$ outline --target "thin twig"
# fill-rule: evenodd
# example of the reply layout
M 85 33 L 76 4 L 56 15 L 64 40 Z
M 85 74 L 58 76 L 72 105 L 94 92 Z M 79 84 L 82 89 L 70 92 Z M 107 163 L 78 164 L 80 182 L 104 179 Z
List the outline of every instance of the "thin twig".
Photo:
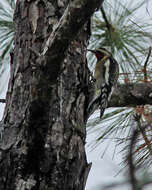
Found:
M 135 164 L 133 162 L 133 152 L 136 142 L 137 139 L 139 134 L 139 129 L 135 129 L 133 132 L 131 139 L 130 145 L 129 147 L 128 160 L 129 170 L 130 178 L 130 182 L 132 186 L 132 190 L 142 190 L 142 188 L 140 187 L 138 187 L 138 182 L 136 178 L 135 172 L 136 172 Z M 139 118 L 137 114 L 135 115 L 135 119 L 138 123 Z
M 104 20 L 106 24 L 106 26 L 109 32 L 111 32 L 111 31 L 110 28 L 111 30 L 111 25 L 108 20 L 105 12 L 103 6 L 101 6 L 101 12 Z
M 136 142 L 137 136 L 138 138 L 139 130 L 135 129 L 137 130 L 134 130 L 134 131 L 131 138 L 131 142 L 129 148 L 130 146 L 129 150 L 128 159 L 129 170 L 130 178 L 130 182 L 132 186 L 132 190 L 138 190 L 142 190 L 139 186 L 139 189 L 138 188 L 138 182 L 136 178 L 135 172 L 136 172 L 135 164 L 133 162 L 133 152 Z
M 144 64 L 144 81 L 147 82 L 147 66 L 151 53 L 151 47 L 149 47 L 149 50 L 148 55 Z
M 145 136 L 145 131 L 147 127 L 147 126 L 142 127 L 140 121 L 141 115 L 135 114 L 134 117 L 136 123 L 137 121 L 138 128 L 134 130 L 132 135 L 130 144 L 129 148 L 128 161 L 129 169 L 130 177 L 130 181 L 132 186 L 132 190 L 142 190 L 144 186 L 148 184 L 149 183 L 141 184 L 139 183 L 137 179 L 135 174 L 136 170 L 135 165 L 133 162 L 133 157 L 134 149 L 136 146 L 136 141 L 138 137 L 140 134 L 140 133 L 144 134 L 144 138 Z M 148 146 L 150 146 L 149 143 Z

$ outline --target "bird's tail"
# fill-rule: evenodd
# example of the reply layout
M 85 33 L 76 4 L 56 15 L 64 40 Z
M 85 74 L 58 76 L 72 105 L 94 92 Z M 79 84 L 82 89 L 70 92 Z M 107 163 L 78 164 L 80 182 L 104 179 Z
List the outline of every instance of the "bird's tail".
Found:
M 99 106 L 99 105 L 101 94 L 95 97 L 94 98 L 89 104 L 88 109 L 88 111 L 87 111 L 90 116 Z
M 111 89 L 107 84 L 103 84 L 100 90 L 100 93 L 96 96 L 95 97 L 90 103 L 88 107 L 88 112 L 90 116 L 95 110 L 96 109 L 99 107 L 100 107 L 100 119 L 103 116 L 104 112 L 108 105 L 108 102 L 110 98 L 111 94 Z

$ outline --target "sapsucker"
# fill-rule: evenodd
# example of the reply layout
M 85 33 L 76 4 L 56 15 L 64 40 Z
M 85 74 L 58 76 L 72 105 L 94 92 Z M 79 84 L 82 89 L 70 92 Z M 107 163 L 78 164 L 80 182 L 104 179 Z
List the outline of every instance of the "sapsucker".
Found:
M 99 48 L 101 49 L 92 50 L 88 50 L 95 54 L 97 60 L 95 68 L 94 76 L 95 82 L 95 92 L 93 100 L 90 103 L 88 107 L 89 114 L 92 111 L 94 111 L 94 107 L 97 107 L 98 104 L 100 108 L 100 118 L 102 117 L 106 107 L 108 106 L 108 101 L 109 101 L 113 90 L 117 82 L 119 75 L 119 67 L 117 62 L 113 57 L 111 53 L 104 48 Z

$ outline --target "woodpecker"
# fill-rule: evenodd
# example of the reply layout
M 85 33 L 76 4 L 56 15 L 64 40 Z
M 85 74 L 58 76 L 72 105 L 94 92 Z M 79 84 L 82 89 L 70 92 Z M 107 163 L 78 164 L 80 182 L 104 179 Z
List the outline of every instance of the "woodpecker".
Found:
M 90 103 L 88 107 L 88 112 L 91 113 L 94 111 L 94 107 L 97 107 L 98 104 L 100 108 L 100 118 L 102 117 L 105 110 L 108 105 L 108 101 L 109 101 L 113 90 L 117 82 L 119 75 L 119 66 L 117 62 L 113 57 L 111 53 L 104 48 L 99 48 L 101 49 L 92 50 L 88 49 L 88 51 L 93 52 L 91 53 L 95 54 L 97 60 L 95 68 L 94 76 L 95 82 L 95 92 L 93 100 Z

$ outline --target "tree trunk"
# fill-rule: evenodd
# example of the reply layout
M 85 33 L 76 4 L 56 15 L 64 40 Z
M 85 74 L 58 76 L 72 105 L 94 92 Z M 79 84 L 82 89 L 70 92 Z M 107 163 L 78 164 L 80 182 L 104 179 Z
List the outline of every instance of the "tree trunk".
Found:
M 0 148 L 0 190 L 7 190 L 83 190 L 85 185 L 90 166 L 87 162 L 84 146 L 85 145 L 86 131 L 85 127 L 88 116 L 86 111 L 89 100 L 91 96 L 90 90 L 92 85 L 89 78 L 90 73 L 86 61 L 86 48 L 89 35 L 89 24 L 84 24 L 102 1 L 93 0 L 90 5 L 91 0 L 87 1 L 89 6 L 85 6 L 86 0 L 79 0 L 71 1 L 71 6 L 68 7 L 69 0 L 58 0 L 54 1 L 38 0 L 33 1 L 27 0 L 18 0 L 14 16 L 15 38 L 15 44 L 11 66 L 11 75 L 6 100 L 6 105 L 3 120 L 4 132 Z M 68 39 L 68 30 L 65 26 L 69 23 L 72 16 L 76 16 L 73 20 L 77 21 L 77 25 L 73 24 L 70 30 L 71 32 Z M 79 2 L 83 2 L 83 6 L 91 12 L 86 14 L 86 19 L 84 12 L 78 17 L 80 6 Z M 77 31 L 78 35 L 76 39 L 72 41 Z M 75 7 L 75 11 L 71 12 Z

